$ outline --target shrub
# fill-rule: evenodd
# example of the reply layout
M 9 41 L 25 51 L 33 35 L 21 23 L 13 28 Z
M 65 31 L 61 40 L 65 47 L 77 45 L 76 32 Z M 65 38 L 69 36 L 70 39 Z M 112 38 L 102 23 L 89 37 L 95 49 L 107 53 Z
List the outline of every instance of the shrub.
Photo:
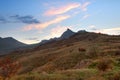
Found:
M 120 80 L 120 73 L 116 73 L 115 75 L 114 73 L 112 80 Z
M 78 51 L 81 52 L 85 52 L 87 50 L 83 48 L 78 48 Z
M 99 50 L 97 46 L 90 46 L 87 50 L 86 55 L 91 58 L 97 57 L 99 53 Z
M 105 71 L 109 69 L 112 69 L 112 63 L 113 63 L 111 59 L 106 59 L 104 58 L 102 59 L 98 62 L 97 67 L 99 71 Z
M 97 62 L 93 62 L 87 67 L 90 68 L 95 68 L 98 63 Z
M 0 61 L 0 75 L 3 79 L 4 80 L 11 78 L 14 74 L 15 75 L 20 67 L 20 64 L 18 62 L 14 62 L 11 58 L 5 58 L 1 60 Z
M 99 76 L 94 76 L 87 79 L 88 80 L 105 80 L 103 77 Z
M 108 77 L 108 80 L 120 80 L 120 71 L 119 73 L 115 73 L 115 74 Z

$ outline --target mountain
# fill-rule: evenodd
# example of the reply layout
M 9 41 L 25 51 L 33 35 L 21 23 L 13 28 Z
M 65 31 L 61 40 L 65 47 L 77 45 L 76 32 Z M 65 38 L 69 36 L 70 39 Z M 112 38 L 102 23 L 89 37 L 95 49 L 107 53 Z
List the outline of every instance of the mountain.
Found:
M 11 37 L 7 37 L 5 38 L 0 38 L 0 52 L 4 52 L 14 50 L 16 48 L 23 47 L 21 46 L 25 46 L 27 45 L 23 43 L 19 41 L 18 41 L 15 39 Z
M 76 33 L 74 32 L 68 28 L 61 36 L 60 39 L 66 39 L 73 35 L 74 34 Z
M 4 52 L 8 52 L 18 49 L 19 50 L 26 49 L 30 49 L 35 47 L 39 45 L 43 45 L 44 44 L 53 42 L 61 40 L 66 39 L 70 37 L 74 34 L 76 33 L 72 31 L 73 30 L 67 29 L 60 37 L 56 38 L 57 37 L 53 38 L 52 38 L 48 40 L 42 40 L 40 43 L 31 45 L 27 45 L 23 43 L 18 41 L 15 39 L 11 37 L 3 38 L 0 37 L 0 53 Z
M 111 56 L 112 55 L 118 57 L 116 56 L 120 55 L 120 36 L 114 35 L 101 34 L 101 33 L 88 32 L 84 30 L 81 30 L 71 36 L 69 38 L 55 41 L 52 41 L 43 45 L 40 45 L 35 48 L 34 48 L 30 50 L 19 51 L 6 55 L 7 56 L 13 57 L 16 61 L 17 60 L 23 65 L 21 69 L 20 73 L 33 72 L 53 72 L 56 70 L 61 70 L 74 69 L 89 68 L 89 65 L 94 63 L 92 63 L 92 62 L 100 60 L 99 58 L 107 56 Z M 66 32 L 70 32 L 72 31 L 68 30 L 62 34 L 66 34 Z M 115 58 L 114 56 L 113 58 Z
M 84 30 L 80 30 L 71 36 L 69 38 L 55 41 L 53 39 L 51 42 L 43 44 L 44 45 L 39 45 L 35 48 L 27 50 L 17 51 L 10 54 L 8 54 L 4 56 L 2 56 L 2 58 L 7 56 L 13 59 L 18 62 L 22 65 L 18 73 L 20 74 L 20 76 L 18 78 L 22 80 L 31 79 L 31 77 L 31 76 L 35 76 L 35 78 L 32 78 L 33 80 L 37 77 L 39 77 L 38 80 L 44 80 L 42 79 L 49 80 L 74 80 L 93 80 L 95 75 L 99 76 L 110 76 L 110 78 L 112 74 L 115 74 L 120 71 L 120 64 L 119 66 L 120 60 L 120 35 L 109 35 L 100 33 L 88 32 Z M 105 71 L 104 73 L 102 72 L 104 71 L 99 71 L 98 69 L 99 63 L 101 67 L 102 65 L 104 70 L 105 67 L 103 66 L 109 64 L 110 67 L 107 66 L 107 68 L 111 71 Z M 107 80 L 105 79 L 101 79 L 100 77 L 100 80 Z M 84 74 L 86 76 L 81 76 L 82 73 L 82 75 Z M 100 72 L 101 72 L 102 75 L 99 75 Z M 24 74 L 25 76 L 24 79 L 23 78 Z M 49 75 L 51 79 L 48 78 Z M 91 77 L 93 78 L 89 79 L 91 75 Z M 94 79 L 97 80 L 98 80 L 98 78 Z M 28 73 L 32 73 L 29 75 Z M 15 78 L 15 80 L 19 80 L 17 79 Z M 59 72 L 60 74 L 60 75 L 58 74 Z M 26 76 L 27 74 L 28 74 L 28 76 Z M 68 76 L 68 78 L 65 77 Z M 112 80 L 114 80 L 114 79 L 110 79 Z M 23 75 L 22 77 L 21 74 Z M 102 59 L 102 63 L 101 61 Z M 117 67 L 117 71 L 116 69 Z M 57 75 L 57 79 L 56 77 Z
M 64 33 L 63 31 L 63 33 L 60 37 L 56 38 L 57 37 L 53 38 L 52 38 L 48 40 L 43 40 L 39 43 L 42 44 L 49 43 L 50 42 L 57 41 L 69 38 L 70 37 L 76 33 L 74 32 L 68 28 Z

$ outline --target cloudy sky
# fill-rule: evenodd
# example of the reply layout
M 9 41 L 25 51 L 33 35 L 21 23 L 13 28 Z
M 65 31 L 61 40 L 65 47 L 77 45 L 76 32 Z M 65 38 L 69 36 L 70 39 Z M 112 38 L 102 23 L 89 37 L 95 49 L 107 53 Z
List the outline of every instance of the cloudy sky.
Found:
M 120 34 L 120 0 L 0 0 L 0 37 L 13 37 L 18 40 L 28 44 L 36 43 L 39 42 L 44 39 L 48 39 L 54 37 L 58 37 L 68 28 L 69 28 L 76 32 L 83 29 L 89 31 L 100 32 L 110 34 Z

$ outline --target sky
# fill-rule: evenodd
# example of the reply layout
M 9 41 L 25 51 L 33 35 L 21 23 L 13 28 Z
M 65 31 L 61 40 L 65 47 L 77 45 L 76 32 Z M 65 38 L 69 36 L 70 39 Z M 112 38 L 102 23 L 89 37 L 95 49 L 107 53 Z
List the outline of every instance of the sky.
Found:
M 42 40 L 51 38 L 58 37 L 68 28 L 76 32 L 80 30 L 86 30 L 92 32 L 99 32 L 112 35 L 120 35 L 120 0 L 0 0 L 0 37 L 12 37 L 24 43 L 28 44 L 32 44 L 40 42 Z

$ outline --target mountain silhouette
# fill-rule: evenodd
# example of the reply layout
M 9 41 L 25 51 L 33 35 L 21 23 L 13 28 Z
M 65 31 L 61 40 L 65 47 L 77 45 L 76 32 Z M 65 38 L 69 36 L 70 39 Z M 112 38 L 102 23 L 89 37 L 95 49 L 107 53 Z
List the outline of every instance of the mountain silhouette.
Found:
M 49 43 L 50 42 L 57 41 L 69 38 L 70 37 L 76 33 L 74 32 L 68 28 L 64 33 L 63 31 L 63 33 L 60 37 L 56 38 L 57 37 L 53 38 L 52 38 L 48 40 L 43 40 L 39 43 L 42 44 Z
M 74 34 L 76 33 L 74 32 L 68 28 L 61 36 L 60 39 L 66 39 L 73 35 Z
M 27 45 L 11 37 L 1 38 L 0 36 L 0 52 L 5 51 L 13 50 L 14 49 L 20 47 L 25 46 Z

